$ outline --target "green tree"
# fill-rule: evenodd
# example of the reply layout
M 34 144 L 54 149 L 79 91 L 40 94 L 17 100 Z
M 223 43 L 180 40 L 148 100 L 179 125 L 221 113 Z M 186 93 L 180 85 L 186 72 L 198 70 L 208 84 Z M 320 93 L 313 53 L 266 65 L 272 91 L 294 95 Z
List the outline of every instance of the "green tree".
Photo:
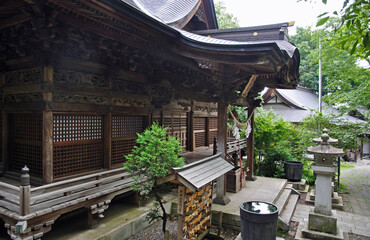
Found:
M 340 117 L 333 114 L 326 114 L 318 112 L 314 112 L 314 113 L 304 119 L 303 123 L 301 127 L 312 137 L 318 137 L 322 135 L 322 130 L 326 127 L 329 131 L 329 135 L 333 138 L 338 139 L 338 147 L 344 150 L 354 149 L 358 149 L 358 140 L 360 140 L 364 133 L 368 131 L 369 124 L 363 123 L 352 123 Z
M 238 19 L 231 14 L 232 13 L 227 13 L 226 8 L 226 7 L 222 1 L 218 1 L 220 2 L 215 3 L 215 7 L 216 15 L 218 23 L 219 29 L 231 28 L 235 28 L 239 27 Z
M 297 27 L 296 34 L 291 36 L 290 37 L 290 41 L 296 45 L 300 52 L 300 64 L 299 68 L 300 72 L 300 80 L 299 84 L 304 87 L 306 87 L 316 91 L 318 91 L 318 72 L 319 66 L 318 61 L 313 61 L 311 54 L 314 50 L 318 49 L 318 41 L 314 40 L 317 38 L 315 36 L 316 32 L 311 29 L 311 27 L 304 28 L 300 27 Z
M 325 27 L 329 30 L 334 29 L 335 36 L 333 40 L 335 44 L 343 49 L 349 49 L 350 54 L 359 57 L 368 61 L 369 62 L 370 49 L 369 32 L 369 28 L 370 24 L 369 20 L 370 12 L 370 4 L 369 0 L 357 0 L 353 1 L 345 0 L 343 2 L 343 6 L 340 12 L 334 11 L 332 14 L 338 18 L 335 25 L 328 25 Z M 332 17 L 328 16 L 329 12 L 326 12 L 321 14 L 318 18 L 317 26 L 321 26 L 328 22 Z M 323 3 L 326 4 L 328 0 L 322 0 Z
M 297 34 L 291 37 L 291 41 L 299 48 L 301 54 L 300 77 L 302 86 L 318 91 L 318 69 L 319 55 L 321 55 L 322 64 L 323 98 L 327 103 L 335 105 L 341 104 L 343 112 L 347 112 L 353 110 L 360 105 L 370 108 L 370 69 L 358 66 L 357 61 L 357 57 L 350 55 L 348 51 L 340 48 L 333 39 L 335 34 L 331 31 L 325 30 L 312 30 L 309 28 L 297 28 Z M 319 39 L 321 39 L 321 51 L 319 48 Z M 330 24 L 335 20 L 330 20 Z
M 141 134 L 138 133 L 137 145 L 133 148 L 132 153 L 126 156 L 127 161 L 124 165 L 128 172 L 133 173 L 133 179 L 134 181 L 132 185 L 133 190 L 139 192 L 141 196 L 149 196 L 150 193 L 153 193 L 155 197 L 155 207 L 148 215 L 148 219 L 150 222 L 159 218 L 163 220 L 162 230 L 166 236 L 166 230 L 167 214 L 164 207 L 165 201 L 159 193 L 159 186 L 157 182 L 158 179 L 166 177 L 167 175 L 173 167 L 181 167 L 184 163 L 183 158 L 179 157 L 181 150 L 180 142 L 174 137 L 170 136 L 166 138 L 166 134 L 167 128 L 162 127 L 155 123 Z
M 266 111 L 261 108 L 256 108 L 255 127 L 255 150 L 257 158 L 256 159 L 256 175 L 260 175 L 268 177 L 284 177 L 283 165 L 284 161 L 299 161 L 303 162 L 303 178 L 307 180 L 309 183 L 313 183 L 315 179 L 310 168 L 311 162 L 306 159 L 305 156 L 308 147 L 312 145 L 312 138 L 317 136 L 301 127 L 285 121 L 282 117 L 277 116 L 273 111 Z

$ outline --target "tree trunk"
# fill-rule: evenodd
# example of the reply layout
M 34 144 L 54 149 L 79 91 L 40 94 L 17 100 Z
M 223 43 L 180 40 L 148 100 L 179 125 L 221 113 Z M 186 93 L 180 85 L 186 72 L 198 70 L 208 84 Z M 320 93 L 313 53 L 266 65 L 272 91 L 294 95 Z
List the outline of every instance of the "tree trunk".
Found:
M 162 229 L 164 234 L 166 235 L 166 228 L 167 216 L 166 211 L 163 205 L 162 200 L 162 199 L 157 192 L 158 188 L 158 186 L 155 178 L 154 182 L 154 186 L 153 191 L 155 195 L 156 199 L 160 206 L 162 210 L 163 214 L 162 218 L 163 222 Z

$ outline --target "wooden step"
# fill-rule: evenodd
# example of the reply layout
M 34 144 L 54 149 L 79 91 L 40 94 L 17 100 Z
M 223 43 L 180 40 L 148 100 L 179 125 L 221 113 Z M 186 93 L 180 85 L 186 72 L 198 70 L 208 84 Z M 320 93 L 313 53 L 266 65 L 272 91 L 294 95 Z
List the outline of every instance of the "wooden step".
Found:
M 293 191 L 292 194 L 290 194 L 287 202 L 284 207 L 282 212 L 279 214 L 278 223 L 278 227 L 282 229 L 283 230 L 288 231 L 289 229 L 290 222 L 293 215 L 300 196 L 299 194 L 295 194 Z

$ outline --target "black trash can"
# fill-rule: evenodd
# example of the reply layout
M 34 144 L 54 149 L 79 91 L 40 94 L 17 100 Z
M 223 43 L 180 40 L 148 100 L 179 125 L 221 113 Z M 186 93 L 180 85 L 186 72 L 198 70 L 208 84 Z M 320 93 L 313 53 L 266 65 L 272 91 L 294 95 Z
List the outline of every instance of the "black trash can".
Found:
M 285 177 L 290 181 L 297 182 L 301 180 L 302 176 L 303 167 L 303 163 L 298 161 L 285 161 L 284 163 L 284 167 Z
M 270 203 L 259 201 L 251 201 L 243 203 L 240 207 L 241 227 L 241 234 L 243 240 L 276 240 L 276 233 L 278 217 L 278 208 L 274 205 Z

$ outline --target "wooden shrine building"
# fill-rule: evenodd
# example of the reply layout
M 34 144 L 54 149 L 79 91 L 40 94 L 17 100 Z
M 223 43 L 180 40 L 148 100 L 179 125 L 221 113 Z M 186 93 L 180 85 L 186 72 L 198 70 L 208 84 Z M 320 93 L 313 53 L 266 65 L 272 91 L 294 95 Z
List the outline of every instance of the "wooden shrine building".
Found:
M 274 25 L 257 28 L 218 30 L 214 8 L 212 0 L 156 1 L 138 0 L 4 0 L 0 2 L 0 107 L 2 115 L 0 119 L 0 167 L 1 171 L 0 214 L 12 238 L 25 239 L 39 239 L 49 230 L 54 222 L 61 214 L 80 208 L 86 208 L 89 212 L 89 221 L 92 225 L 100 218 L 114 196 L 130 191 L 130 177 L 123 168 L 124 155 L 130 152 L 135 143 L 136 134 L 155 121 L 169 127 L 168 134 L 179 137 L 184 151 L 193 151 L 202 146 L 209 146 L 217 135 L 218 149 L 224 157 L 226 146 L 226 107 L 230 104 L 254 107 L 260 103 L 255 98 L 264 87 L 294 88 L 298 81 L 299 52 L 286 38 L 288 23 Z M 19 185 L 21 170 L 26 164 L 29 169 L 30 184 Z M 27 169 L 24 169 L 23 177 L 27 178 Z

